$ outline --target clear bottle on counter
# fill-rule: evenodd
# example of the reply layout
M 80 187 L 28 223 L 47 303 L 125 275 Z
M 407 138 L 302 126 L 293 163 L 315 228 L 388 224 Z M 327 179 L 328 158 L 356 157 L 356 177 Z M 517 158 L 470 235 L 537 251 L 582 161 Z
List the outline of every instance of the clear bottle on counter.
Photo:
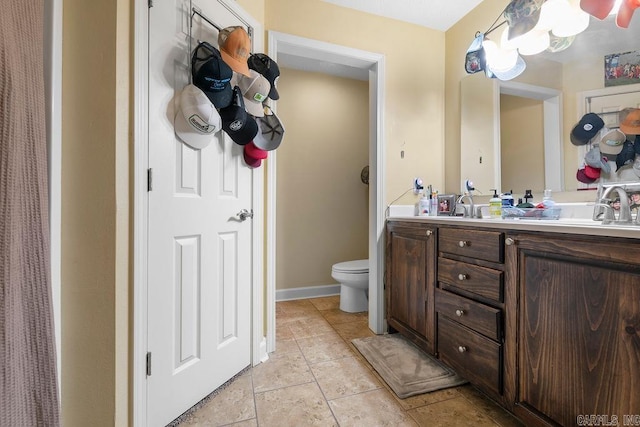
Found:
M 545 209 L 552 208 L 555 204 L 555 203 L 552 197 L 552 190 L 550 189 L 545 189 L 544 192 L 542 203 Z
M 424 196 L 422 197 L 421 197 L 418 203 L 418 210 L 417 215 L 420 216 L 428 216 L 430 213 L 430 197 Z

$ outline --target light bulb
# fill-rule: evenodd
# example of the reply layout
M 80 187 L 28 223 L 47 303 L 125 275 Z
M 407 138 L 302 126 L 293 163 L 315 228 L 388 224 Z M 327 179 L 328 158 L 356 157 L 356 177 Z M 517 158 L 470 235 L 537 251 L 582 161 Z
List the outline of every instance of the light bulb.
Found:
M 540 53 L 545 50 L 550 46 L 550 41 L 549 32 L 544 30 L 541 30 L 533 32 L 527 33 L 524 37 L 518 48 L 518 52 L 522 55 L 534 55 Z
M 557 24 L 552 30 L 552 32 L 555 36 L 562 37 L 569 37 L 583 32 L 589 26 L 590 15 L 579 8 L 579 3 L 575 4 L 571 4 L 569 9 L 562 19 Z
M 503 71 L 511 69 L 517 63 L 518 54 L 516 49 L 504 49 L 500 47 L 494 42 L 490 40 L 486 40 L 483 44 L 485 51 L 486 62 L 491 71 Z

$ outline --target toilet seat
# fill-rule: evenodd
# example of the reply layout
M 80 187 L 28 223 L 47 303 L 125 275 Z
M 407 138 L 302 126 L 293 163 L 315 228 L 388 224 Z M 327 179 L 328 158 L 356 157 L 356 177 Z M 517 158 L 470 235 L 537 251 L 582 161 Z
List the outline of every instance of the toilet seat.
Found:
M 333 265 L 332 270 L 333 272 L 337 273 L 360 274 L 369 273 L 369 262 L 368 258 L 363 260 L 359 260 L 349 261 L 338 263 Z

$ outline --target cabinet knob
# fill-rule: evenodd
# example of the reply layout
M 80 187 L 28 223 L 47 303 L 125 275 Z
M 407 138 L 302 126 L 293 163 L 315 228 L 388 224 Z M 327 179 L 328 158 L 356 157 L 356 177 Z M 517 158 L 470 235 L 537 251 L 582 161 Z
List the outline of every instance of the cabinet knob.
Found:
M 464 346 L 459 346 L 458 349 L 459 352 L 462 353 L 466 352 L 467 350 L 468 349 Z
M 470 244 L 466 241 L 462 241 L 462 240 L 458 242 L 459 247 L 464 247 L 469 245 Z
M 461 273 L 458 275 L 458 279 L 461 281 L 468 279 L 468 275 L 466 274 Z
M 460 317 L 464 314 L 464 310 L 460 309 L 457 309 L 455 312 L 455 314 L 459 317 Z
M 430 236 L 434 233 L 433 232 L 432 230 L 426 230 L 426 236 Z
M 515 240 L 512 238 L 506 238 L 505 240 L 505 244 L 509 246 L 513 245 L 515 244 Z

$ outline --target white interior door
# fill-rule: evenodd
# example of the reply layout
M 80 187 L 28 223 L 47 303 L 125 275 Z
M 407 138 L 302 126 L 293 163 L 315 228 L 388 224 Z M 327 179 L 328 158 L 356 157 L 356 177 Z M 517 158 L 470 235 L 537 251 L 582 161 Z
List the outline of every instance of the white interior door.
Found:
M 174 116 L 178 95 L 189 81 L 189 47 L 188 38 L 191 12 L 189 0 L 155 1 L 149 16 L 149 166 L 152 171 L 152 188 L 148 194 L 148 347 L 151 359 L 150 374 L 147 378 L 147 419 L 150 426 L 164 426 L 251 363 L 251 342 L 252 220 L 240 221 L 236 214 L 243 209 L 252 210 L 252 172 L 242 161 L 242 149 L 222 131 L 208 147 L 198 151 L 184 144 L 174 135 Z M 241 24 L 219 2 L 192 2 L 201 13 L 221 27 Z M 217 30 L 197 15 L 193 19 L 191 49 L 195 48 L 198 40 L 205 40 L 217 47 Z
M 640 85 L 636 85 L 612 87 L 596 91 L 585 93 L 586 105 L 586 112 L 594 112 L 600 114 L 607 128 L 615 128 L 619 127 L 619 116 L 618 112 L 626 108 L 640 108 Z M 602 175 L 601 182 L 637 181 L 638 179 L 631 167 L 626 167 L 616 170 L 616 166 L 615 161 L 609 161 L 611 168 L 611 172 L 606 175 Z M 585 154 L 592 146 L 580 146 L 578 150 L 579 152 L 579 167 L 583 166 Z M 597 188 L 597 182 L 592 184 L 587 184 L 579 183 L 578 188 Z

